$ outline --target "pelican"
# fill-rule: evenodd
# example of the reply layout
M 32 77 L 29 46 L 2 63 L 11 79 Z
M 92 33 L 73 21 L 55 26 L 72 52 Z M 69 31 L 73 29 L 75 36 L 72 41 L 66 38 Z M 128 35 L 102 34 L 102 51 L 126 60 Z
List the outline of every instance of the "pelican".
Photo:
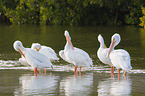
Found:
M 71 38 L 68 31 L 66 30 L 64 35 L 65 35 L 67 42 L 65 46 L 64 51 L 61 50 L 59 53 L 60 57 L 66 61 L 70 63 L 73 63 L 75 66 L 75 70 L 74 71 L 76 75 L 77 71 L 77 67 L 79 66 L 80 68 L 79 72 L 81 73 L 81 67 L 84 66 L 88 66 L 92 67 L 93 65 L 92 59 L 89 57 L 88 53 L 84 51 L 81 49 L 74 47 L 73 46 L 72 41 L 71 43 Z
M 27 48 L 23 47 L 22 43 L 20 42 L 22 41 L 15 41 L 13 45 L 14 49 L 17 51 L 25 58 L 29 65 L 31 65 L 32 68 L 34 68 L 34 75 L 37 76 L 37 69 L 43 69 L 47 67 L 49 67 L 53 68 L 53 66 L 49 59 L 44 55 L 30 48 Z
M 126 72 L 127 70 L 131 70 L 132 69 L 130 57 L 129 53 L 125 50 L 121 49 L 114 50 L 115 46 L 116 46 L 120 43 L 121 39 L 119 34 L 116 33 L 112 36 L 111 41 L 111 42 L 108 53 L 106 58 L 110 57 L 112 63 L 118 70 L 118 79 L 120 79 L 120 69 L 121 69 L 125 70 L 124 75 L 125 76 L 126 76 Z
M 33 43 L 31 48 L 36 50 L 37 51 L 38 51 L 43 54 L 47 56 L 48 57 L 50 61 L 59 60 L 59 58 L 58 58 L 56 53 L 55 52 L 51 47 L 43 46 L 42 46 L 38 43 Z
M 114 67 L 112 63 L 111 62 L 110 58 L 108 57 L 106 60 L 106 56 L 108 52 L 109 48 L 108 49 L 104 43 L 104 40 L 102 36 L 99 34 L 98 39 L 99 43 L 100 41 L 100 46 L 97 52 L 97 57 L 98 55 L 99 60 L 105 64 L 107 64 L 111 66 L 111 76 L 114 72 L 112 71 L 114 71 Z
M 20 61 L 22 65 L 29 66 L 28 62 L 26 60 L 23 56 L 22 54 L 20 59 L 19 57 L 19 63 Z M 31 49 L 38 51 L 41 49 L 41 45 L 37 43 L 38 44 L 32 44 Z
M 32 43 L 31 48 L 32 49 L 38 51 L 43 54 L 47 56 L 48 57 L 50 61 L 59 60 L 59 58 L 58 58 L 56 53 L 55 52 L 52 48 L 46 46 L 42 46 L 38 43 Z M 26 60 L 22 55 L 21 58 L 19 60 L 21 63 L 22 64 L 26 66 L 28 66 L 29 65 Z

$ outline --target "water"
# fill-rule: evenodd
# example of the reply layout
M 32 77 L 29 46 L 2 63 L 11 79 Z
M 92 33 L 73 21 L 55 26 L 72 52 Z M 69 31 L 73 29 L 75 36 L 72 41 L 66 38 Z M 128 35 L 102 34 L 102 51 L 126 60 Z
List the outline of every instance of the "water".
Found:
M 77 95 L 88 96 L 144 96 L 145 94 L 145 61 L 145 30 L 141 28 L 133 27 L 135 26 L 114 27 L 110 27 L 96 26 L 92 27 L 88 26 L 80 27 L 58 26 L 47 26 L 27 25 L 17 26 L 19 25 L 12 26 L 14 25 L 0 25 L 0 56 L 0 95 L 3 96 L 13 96 L 11 95 L 18 96 L 47 95 L 58 96 L 56 95 L 63 96 L 75 96 Z M 20 58 L 20 54 L 13 49 L 13 42 L 17 40 L 21 40 L 25 47 L 31 47 L 31 43 L 37 42 L 43 45 L 49 46 L 54 49 L 57 54 L 60 50 L 64 49 L 64 46 L 66 42 L 64 35 L 64 31 L 67 29 L 70 33 L 72 39 L 73 45 L 84 50 L 89 53 L 90 56 L 93 60 L 94 68 L 82 67 L 82 76 L 75 76 L 73 71 L 75 66 L 66 62 L 61 59 L 59 61 L 53 62 L 54 67 L 53 69 L 49 68 L 47 70 L 47 74 L 42 73 L 37 75 L 39 76 L 34 76 L 32 67 L 22 66 L 18 60 Z M 123 75 L 123 71 L 121 71 L 120 80 L 118 80 L 117 71 L 116 69 L 114 78 L 111 78 L 110 71 L 110 67 L 100 62 L 96 55 L 96 53 L 99 47 L 99 43 L 97 37 L 100 33 L 104 37 L 106 46 L 110 46 L 111 36 L 115 33 L 119 33 L 121 37 L 121 43 L 115 48 L 117 49 L 119 48 L 127 50 L 130 54 L 131 58 L 131 64 L 133 69 L 127 72 L 127 76 L 126 79 Z

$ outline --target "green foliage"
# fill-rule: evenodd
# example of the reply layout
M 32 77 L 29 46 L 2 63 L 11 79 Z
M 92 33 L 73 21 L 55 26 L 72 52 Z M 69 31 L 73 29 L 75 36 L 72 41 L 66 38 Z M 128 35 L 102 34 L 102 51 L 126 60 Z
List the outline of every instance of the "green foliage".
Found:
M 128 4 L 129 6 L 127 12 L 129 13 L 125 15 L 125 22 L 128 24 L 139 24 L 139 18 L 141 15 L 141 8 L 142 2 L 139 0 L 132 0 L 131 2 L 130 0 L 130 4 L 128 1 Z
M 139 25 L 145 28 L 145 7 L 142 7 L 142 12 L 143 16 L 139 18 L 141 22 Z
M 145 1 L 141 0 L 92 0 L 1 0 L 2 4 L 1 2 L 0 10 L 2 10 L 2 14 L 7 17 L 12 24 L 27 24 L 25 23 L 32 24 L 40 24 L 44 25 L 48 24 L 53 25 L 51 24 L 62 25 L 96 25 L 100 24 L 107 25 L 111 25 L 130 24 L 138 24 L 139 22 L 139 18 L 142 14 L 141 11 L 141 7 L 145 5 Z
M 34 24 L 38 23 L 39 18 L 37 13 L 39 12 L 39 7 L 36 6 L 39 6 L 37 0 L 30 0 L 31 2 L 26 1 L 28 0 L 20 0 L 20 2 L 16 7 L 14 10 L 6 7 L 7 6 L 3 6 L 4 12 L 5 10 L 5 15 L 6 15 L 8 19 L 9 17 L 10 22 L 12 22 L 14 24 L 26 24 L 24 23 Z

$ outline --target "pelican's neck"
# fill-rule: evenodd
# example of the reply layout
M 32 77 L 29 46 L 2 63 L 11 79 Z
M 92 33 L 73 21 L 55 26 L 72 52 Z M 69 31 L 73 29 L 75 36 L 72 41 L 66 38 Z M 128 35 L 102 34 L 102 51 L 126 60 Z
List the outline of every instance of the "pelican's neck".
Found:
M 121 39 L 119 34 L 115 33 L 112 37 L 111 41 L 113 42 L 114 40 L 115 45 L 114 43 L 113 50 L 114 48 L 114 47 L 118 45 L 120 43 Z
M 101 41 L 100 44 L 100 48 L 104 48 L 104 41 Z
M 69 49 L 71 49 L 71 47 L 68 42 L 67 40 L 64 50 L 67 51 Z
M 102 36 L 100 35 L 98 36 L 98 40 L 100 43 L 100 48 L 104 48 L 104 40 Z

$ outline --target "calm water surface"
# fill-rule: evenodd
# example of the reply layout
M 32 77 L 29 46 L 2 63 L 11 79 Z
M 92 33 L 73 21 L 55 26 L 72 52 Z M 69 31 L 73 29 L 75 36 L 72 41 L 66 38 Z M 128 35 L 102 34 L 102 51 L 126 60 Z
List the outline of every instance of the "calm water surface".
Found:
M 58 96 L 56 95 L 63 96 L 74 96 L 78 95 L 87 96 L 144 96 L 145 94 L 145 90 L 144 92 L 145 86 L 145 30 L 141 28 L 133 27 L 135 26 L 115 27 L 110 27 L 96 26 L 92 27 L 88 26 L 80 27 L 55 26 L 42 26 L 30 25 L 16 26 L 0 25 L 0 85 L 0 96 L 24 96 L 41 95 L 48 96 L 46 95 Z M 64 31 L 67 29 L 70 33 L 72 39 L 73 45 L 84 50 L 89 53 L 90 56 L 93 60 L 94 67 L 92 68 L 82 67 L 82 76 L 74 76 L 73 69 L 74 71 L 74 65 L 66 62 L 61 59 L 59 61 L 53 62 L 54 69 L 47 69 L 47 74 L 38 74 L 38 76 L 34 76 L 31 67 L 27 67 L 20 64 L 18 60 L 20 58 L 20 54 L 13 49 L 13 42 L 16 40 L 20 40 L 25 47 L 31 47 L 31 43 L 37 42 L 43 45 L 49 46 L 54 49 L 57 54 L 60 50 L 64 49 L 64 46 L 66 42 L 64 35 Z M 131 58 L 131 61 L 133 69 L 127 72 L 126 80 L 123 75 L 123 71 L 121 71 L 121 75 L 120 80 L 118 80 L 117 71 L 116 69 L 114 78 L 111 78 L 110 73 L 110 67 L 100 62 L 96 55 L 96 53 L 99 47 L 99 43 L 97 37 L 100 33 L 104 37 L 105 43 L 109 48 L 111 36 L 115 33 L 119 33 L 121 37 L 121 43 L 115 48 L 117 49 L 119 48 L 127 50 L 130 54 Z

